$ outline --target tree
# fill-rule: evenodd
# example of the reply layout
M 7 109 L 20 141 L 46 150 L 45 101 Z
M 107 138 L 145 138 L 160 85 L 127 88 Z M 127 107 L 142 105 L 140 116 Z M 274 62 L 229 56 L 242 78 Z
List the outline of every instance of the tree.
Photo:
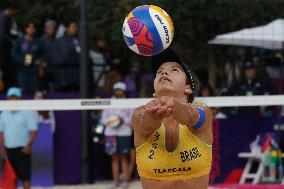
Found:
M 165 10 L 171 17 L 174 23 L 175 29 L 175 35 L 173 44 L 180 51 L 186 62 L 190 63 L 195 69 L 207 69 L 207 60 L 208 48 L 207 41 L 211 39 L 218 34 L 238 30 L 245 27 L 251 27 L 264 24 L 276 18 L 283 17 L 284 15 L 282 8 L 284 4 L 282 0 L 213 0 L 191 0 L 165 1 L 150 0 L 146 3 L 159 6 Z M 94 42 L 98 37 L 103 36 L 107 38 L 110 42 L 110 47 L 113 52 L 117 52 L 132 57 L 138 57 L 134 53 L 130 53 L 123 40 L 121 29 L 125 17 L 133 8 L 146 2 L 131 0 L 95 0 L 97 1 L 88 0 L 88 13 L 87 18 L 90 47 L 94 48 Z M 69 0 L 26 0 L 20 1 L 20 8 L 18 12 L 17 20 L 20 26 L 28 20 L 32 19 L 41 24 L 48 18 L 52 18 L 60 22 L 64 22 L 71 19 L 79 20 L 79 0 L 74 0 L 71 4 Z

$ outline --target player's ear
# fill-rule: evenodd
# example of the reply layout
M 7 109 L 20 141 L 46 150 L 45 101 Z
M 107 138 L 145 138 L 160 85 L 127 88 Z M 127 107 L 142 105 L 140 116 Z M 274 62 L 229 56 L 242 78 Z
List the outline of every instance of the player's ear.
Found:
M 190 86 L 191 85 L 186 85 L 185 90 L 184 88 L 184 93 L 187 95 L 191 95 L 192 94 L 192 90 Z

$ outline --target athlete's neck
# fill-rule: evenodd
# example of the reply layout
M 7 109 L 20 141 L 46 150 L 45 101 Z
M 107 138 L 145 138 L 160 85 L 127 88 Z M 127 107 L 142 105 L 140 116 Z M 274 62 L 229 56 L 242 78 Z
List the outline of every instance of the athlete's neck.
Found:
M 176 100 L 183 103 L 187 103 L 187 96 L 185 94 L 181 95 L 176 94 L 167 92 L 168 93 L 161 93 L 157 94 L 157 97 L 168 96 L 168 97 L 172 97 Z

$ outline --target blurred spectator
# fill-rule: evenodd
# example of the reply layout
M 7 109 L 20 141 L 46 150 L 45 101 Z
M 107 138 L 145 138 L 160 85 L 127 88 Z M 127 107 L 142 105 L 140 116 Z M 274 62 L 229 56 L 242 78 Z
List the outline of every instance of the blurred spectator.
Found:
M 153 76 L 150 71 L 146 71 L 142 72 L 142 73 L 140 77 L 140 84 L 141 82 L 139 96 L 140 97 L 142 98 L 153 97 L 152 95 L 154 91 L 152 83 L 153 81 Z
M 119 187 L 119 168 L 121 162 L 122 171 L 125 181 L 123 184 L 125 188 L 128 186 L 129 176 L 130 178 L 128 157 L 131 152 L 133 148 L 132 130 L 131 123 L 131 119 L 133 111 L 132 109 L 107 109 L 102 112 L 102 117 L 101 122 L 106 126 L 105 131 L 105 147 L 106 153 L 112 156 L 112 171 L 114 183 L 114 187 Z M 118 99 L 126 97 L 125 90 L 126 92 L 126 86 L 124 82 L 118 82 L 113 85 L 114 94 L 113 98 L 117 98 Z
M 101 122 L 102 110 L 92 110 L 94 111 L 90 111 L 90 129 L 91 145 L 91 162 L 92 168 L 90 174 L 91 172 L 91 178 L 95 179 L 93 180 L 100 179 L 105 179 L 111 176 L 111 171 L 110 167 L 111 163 L 111 160 L 108 154 L 105 153 L 104 137 L 104 133 L 105 127 Z M 96 95 L 95 99 L 101 99 L 101 97 Z
M 45 22 L 44 29 L 44 34 L 41 39 L 42 48 L 43 54 L 43 63 L 39 71 L 43 73 L 40 75 L 42 75 L 40 88 L 48 90 L 50 88 L 52 88 L 51 78 L 52 76 L 52 67 L 55 63 L 57 58 L 56 55 L 57 55 L 55 47 L 55 38 L 56 26 L 56 22 L 53 20 L 48 20 Z
M 282 68 L 283 60 L 283 54 L 281 50 L 279 51 L 271 51 L 263 49 L 262 52 L 262 56 L 260 59 L 260 63 L 265 66 L 265 70 L 274 85 L 278 90 L 279 93 L 282 93 L 281 89 L 283 81 L 283 76 L 282 72 L 283 72 Z
M 89 55 L 90 58 L 93 64 L 92 67 L 93 80 L 94 80 L 95 87 L 98 87 L 103 88 L 105 85 L 105 74 L 108 70 L 109 72 L 109 64 L 110 54 L 108 51 L 107 47 L 107 43 L 106 39 L 101 37 L 97 40 L 96 45 L 97 49 L 95 50 L 90 50 Z
M 204 97 L 206 97 L 215 96 L 215 92 L 214 92 L 212 87 L 207 83 L 202 83 L 200 89 L 199 96 Z M 213 108 L 211 108 L 215 119 L 223 119 L 227 118 L 226 114 L 223 113 L 220 108 L 211 107 Z
M 78 37 L 78 26 L 76 22 L 75 21 L 71 21 L 67 24 L 66 29 L 66 33 L 56 41 L 56 51 L 58 59 L 56 62 L 57 66 L 59 66 L 55 69 L 53 82 L 54 84 L 54 89 L 58 91 L 78 91 L 79 89 L 79 57 L 81 50 L 81 49 Z
M 257 65 L 254 63 L 250 61 L 246 61 L 243 66 L 244 76 L 242 80 L 231 88 L 229 91 L 230 96 L 231 95 L 240 96 L 247 96 L 260 95 L 271 94 L 273 90 L 273 86 L 263 79 L 259 78 L 256 73 L 257 69 Z M 266 116 L 266 113 L 264 107 L 239 107 L 232 111 L 233 116 L 234 115 L 245 116 Z
M 10 54 L 13 43 L 13 36 L 11 33 L 13 23 L 12 16 L 15 15 L 17 8 L 17 4 L 10 2 L 9 4 L 8 2 L 2 12 L 0 12 L 0 68 L 3 74 L 3 77 L 4 85 L 7 89 L 8 88 L 13 85 L 15 85 L 16 77 L 16 71 L 14 68 L 14 64 L 13 66 L 11 56 Z
M 139 62 L 134 62 L 130 65 L 132 65 L 130 72 L 125 75 L 124 81 L 127 86 L 127 93 L 130 98 L 137 98 L 138 96 L 138 90 L 140 87 L 140 79 L 139 66 Z
M 57 29 L 57 31 L 55 35 L 55 38 L 59 38 L 65 35 L 66 28 L 64 24 L 63 23 L 59 23 Z
M 29 21 L 24 27 L 25 35 L 17 39 L 15 44 L 12 50 L 12 54 L 14 61 L 17 65 L 17 71 L 18 83 L 19 85 L 25 93 L 34 93 L 37 88 L 38 88 L 39 84 L 39 77 L 42 77 L 42 73 L 38 71 L 42 64 L 42 50 L 40 45 L 40 41 L 35 36 L 37 29 L 35 23 Z
M 117 57 L 118 58 L 114 58 L 111 62 L 111 69 L 106 75 L 105 89 L 108 91 L 111 91 L 114 84 L 117 82 L 121 81 L 123 78 L 122 74 L 118 68 L 121 63 L 121 59 Z
M 55 119 L 54 112 L 52 111 L 37 111 L 36 114 L 37 119 L 38 123 L 43 125 L 50 126 L 52 132 L 54 133 L 55 131 Z M 37 100 L 41 100 L 45 99 L 45 95 L 44 91 L 38 90 L 37 90 L 34 95 L 34 99 Z
M 205 83 L 201 84 L 199 96 L 204 97 L 214 96 L 214 93 L 212 88 L 208 83 Z
M 92 136 L 91 136 L 94 143 L 100 144 L 104 144 L 104 132 L 105 126 L 101 124 L 102 110 L 92 110 L 94 111 L 90 111 L 90 119 L 92 134 Z M 96 96 L 95 99 L 101 99 L 101 97 L 100 96 Z
M 33 112 L 29 111 L 3 111 L 0 116 L 0 142 L 4 144 L 5 149 L 3 155 L 4 159 L 9 159 L 10 162 L 17 176 L 17 178 L 23 181 L 23 189 L 30 189 L 31 169 L 31 157 L 32 145 L 36 137 L 37 131 L 37 124 L 36 119 Z M 8 90 L 7 95 L 8 100 L 19 100 L 21 97 L 21 89 L 13 87 Z
M 224 65 L 222 65 L 220 70 L 218 71 L 221 72 L 223 76 L 224 75 L 223 79 L 219 82 L 223 84 L 221 86 L 227 87 L 228 86 L 232 86 L 232 84 L 240 81 L 241 75 L 241 66 L 240 66 L 244 61 L 246 55 L 245 50 L 245 49 L 241 47 L 239 48 L 232 48 L 232 47 L 227 50 L 226 55 L 227 57 L 231 57 L 232 58 L 228 58 Z

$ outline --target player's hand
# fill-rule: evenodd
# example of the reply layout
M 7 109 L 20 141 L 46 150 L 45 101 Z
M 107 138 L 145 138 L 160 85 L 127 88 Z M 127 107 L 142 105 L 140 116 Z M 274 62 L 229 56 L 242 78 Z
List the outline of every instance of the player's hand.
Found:
M 171 115 L 173 110 L 174 103 L 174 99 L 172 97 L 168 97 L 164 96 L 163 97 L 155 99 L 149 102 L 146 106 L 146 113 L 147 113 L 154 119 L 162 119 Z
M 160 104 L 161 106 L 165 106 L 168 110 L 172 112 L 173 109 L 175 104 L 175 101 L 173 97 L 163 96 L 160 98 Z

